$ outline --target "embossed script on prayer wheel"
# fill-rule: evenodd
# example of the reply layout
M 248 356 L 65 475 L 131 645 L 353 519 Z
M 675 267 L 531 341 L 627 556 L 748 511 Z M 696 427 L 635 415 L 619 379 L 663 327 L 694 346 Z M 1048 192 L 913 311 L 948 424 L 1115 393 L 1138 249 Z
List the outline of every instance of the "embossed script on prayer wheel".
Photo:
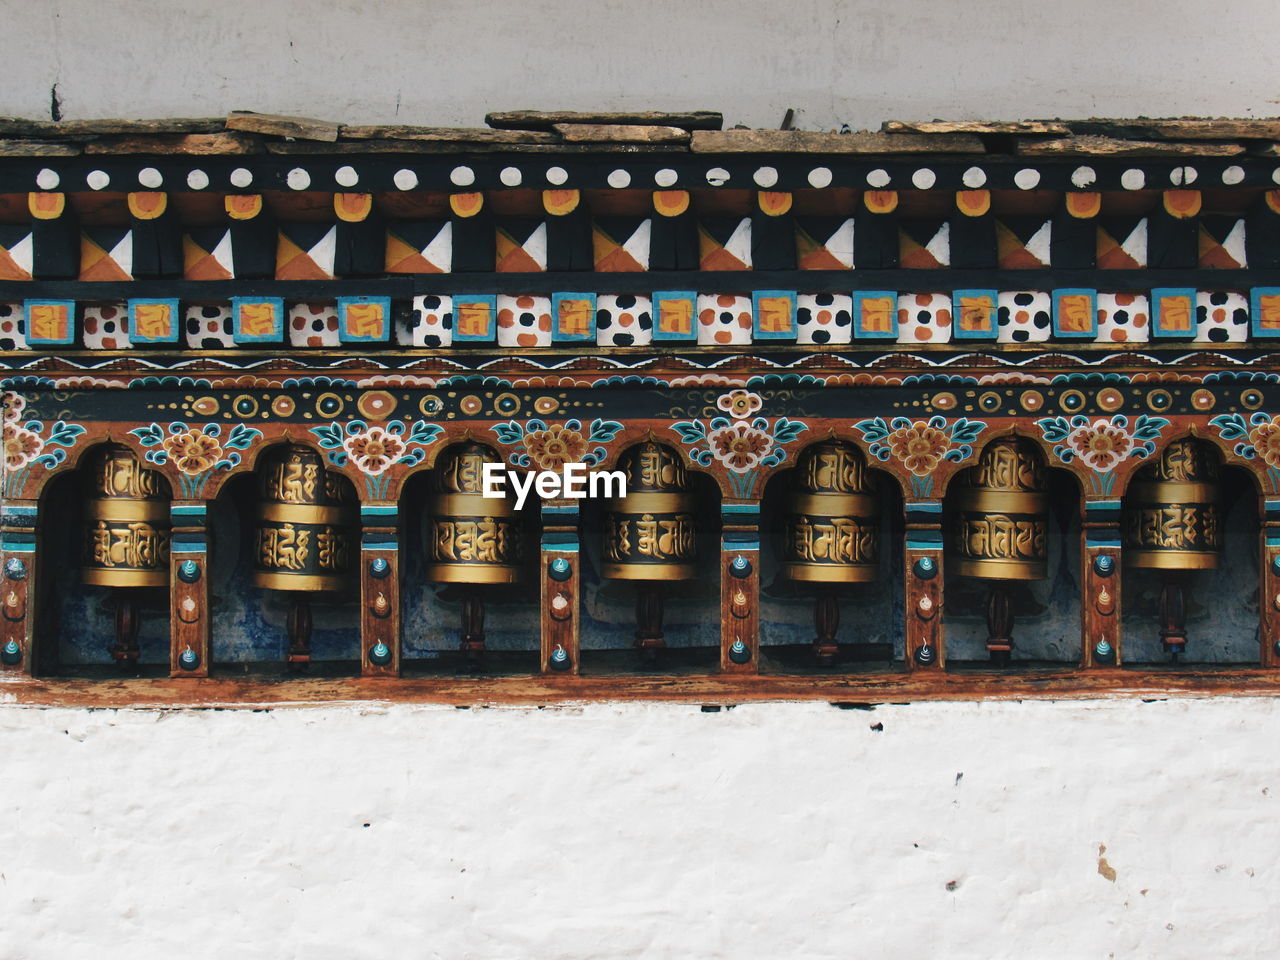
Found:
M 695 576 L 696 541 L 693 512 L 694 502 L 684 467 L 675 453 L 661 444 L 645 441 L 629 449 L 620 460 L 619 467 L 626 477 L 626 495 L 609 501 L 604 515 L 602 575 L 607 578 L 658 581 L 688 580 Z
M 791 580 L 811 582 L 848 583 L 873 581 L 879 575 L 879 503 L 861 453 L 852 444 L 832 439 L 810 447 L 800 456 L 786 507 L 785 536 L 782 552 L 782 574 Z
M 341 477 L 324 469 L 320 455 L 307 447 L 289 445 L 271 453 L 259 469 L 261 479 L 259 524 L 254 552 L 254 584 L 263 588 L 294 591 L 338 591 L 347 587 L 355 548 L 353 541 L 355 506 Z
M 1141 469 L 1131 483 L 1124 505 L 1122 528 L 1125 563 L 1132 567 L 1177 570 L 1215 569 L 1222 542 L 1219 503 L 1219 465 L 1215 451 L 1196 440 L 1183 439 L 1172 442 L 1155 462 Z
M 484 497 L 483 470 L 485 462 L 502 464 L 502 460 L 491 448 L 468 441 L 443 454 L 433 474 L 433 492 L 428 504 L 427 553 L 426 579 L 438 582 L 472 584 L 514 583 L 519 579 L 522 538 L 520 523 L 510 498 Z
M 949 569 L 962 576 L 996 580 L 1035 580 L 1047 576 L 1047 521 L 1048 501 L 1045 468 L 1038 451 L 1026 441 L 1004 437 L 985 447 L 977 464 L 957 477 L 947 546 Z
M 157 471 L 143 468 L 132 452 L 122 446 L 110 445 L 94 456 L 88 471 L 86 539 L 82 576 L 83 583 L 111 587 L 136 587 L 167 586 L 169 579 L 169 544 L 170 540 L 169 495 L 167 483 Z

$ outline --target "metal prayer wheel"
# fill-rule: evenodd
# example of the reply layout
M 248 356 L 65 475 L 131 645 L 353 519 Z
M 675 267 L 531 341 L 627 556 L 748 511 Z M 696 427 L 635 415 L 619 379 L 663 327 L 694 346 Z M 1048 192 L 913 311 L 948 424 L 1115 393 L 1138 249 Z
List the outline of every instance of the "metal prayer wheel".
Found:
M 1027 441 L 1014 438 L 1001 438 L 985 447 L 977 464 L 957 477 L 948 542 L 948 566 L 957 575 L 992 580 L 1038 580 L 1047 576 L 1047 523 L 1049 502 L 1044 464 L 1037 449 Z
M 850 443 L 832 439 L 808 447 L 799 457 L 793 488 L 786 505 L 785 536 L 782 553 L 782 575 L 794 581 L 822 583 L 856 583 L 876 580 L 879 574 L 879 501 L 860 451 Z
M 170 530 L 168 485 L 158 471 L 143 468 L 131 451 L 120 445 L 110 445 L 95 454 L 88 471 L 86 545 L 81 577 L 85 584 L 113 587 L 162 587 L 168 585 Z
M 352 563 L 355 505 L 341 477 L 326 470 L 320 455 L 309 447 L 289 445 L 269 453 L 260 468 L 260 502 L 253 575 L 254 585 L 269 589 L 306 592 L 343 590 L 349 583 Z
M 1122 518 L 1123 552 L 1125 563 L 1132 567 L 1173 571 L 1216 569 L 1222 541 L 1219 506 L 1220 472 L 1215 452 L 1202 443 L 1189 439 L 1180 439 L 1170 444 L 1156 461 L 1144 467 L 1136 474 L 1125 499 Z
M 484 497 L 483 469 L 486 463 L 503 464 L 502 458 L 486 446 L 469 441 L 451 448 L 442 456 L 433 474 L 433 491 L 428 503 L 427 556 L 426 579 L 439 582 L 467 584 L 491 584 L 514 583 L 519 579 L 522 542 L 520 523 L 510 497 Z
M 672 450 L 656 442 L 644 441 L 626 450 L 618 465 L 626 478 L 626 494 L 610 500 L 605 510 L 602 573 L 605 578 L 651 581 L 676 581 L 694 579 L 696 550 L 693 497 L 684 466 Z

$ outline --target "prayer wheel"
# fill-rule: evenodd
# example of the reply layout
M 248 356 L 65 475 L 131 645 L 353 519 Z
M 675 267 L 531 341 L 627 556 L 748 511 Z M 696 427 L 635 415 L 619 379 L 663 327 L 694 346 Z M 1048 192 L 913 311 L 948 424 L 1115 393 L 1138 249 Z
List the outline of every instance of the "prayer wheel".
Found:
M 434 470 L 433 491 L 428 504 L 427 579 L 439 582 L 479 585 L 513 583 L 519 579 L 522 540 L 519 520 L 510 497 L 484 497 L 483 469 L 486 463 L 502 464 L 502 460 L 493 450 L 472 440 L 447 450 Z
M 254 585 L 268 589 L 303 592 L 340 591 L 349 586 L 352 563 L 355 506 L 341 477 L 326 470 L 320 455 L 306 446 L 287 445 L 269 453 L 260 469 L 260 508 L 253 575 Z
M 696 549 L 693 498 L 684 466 L 672 450 L 656 442 L 645 441 L 625 451 L 618 465 L 626 478 L 626 495 L 610 501 L 605 510 L 602 574 L 605 578 L 647 581 L 680 581 L 694 578 Z
M 1127 566 L 1160 570 L 1187 571 L 1217 568 L 1221 545 L 1221 529 L 1219 509 L 1219 466 L 1213 450 L 1194 440 L 1181 438 L 1170 444 L 1156 461 L 1142 468 L 1135 476 L 1125 500 L 1122 523 L 1124 559 Z
M 1003 437 L 986 446 L 976 465 L 957 477 L 950 528 L 948 565 L 958 575 L 989 580 L 1039 580 L 1047 576 L 1047 541 L 1048 497 L 1044 464 L 1037 451 L 1028 441 Z
M 121 445 L 109 445 L 93 456 L 88 473 L 86 543 L 82 574 L 84 584 L 114 587 L 165 587 L 169 581 L 169 543 L 170 539 L 169 496 L 166 482 L 158 471 L 143 468 L 131 451 Z
M 1220 474 L 1216 451 L 1193 439 L 1179 439 L 1170 444 L 1154 462 L 1142 468 L 1135 476 L 1124 502 L 1122 517 L 1123 556 L 1127 567 L 1155 570 L 1161 580 L 1157 612 L 1161 643 L 1174 660 L 1185 650 L 1187 597 L 1193 572 L 1216 568 L 1223 539 L 1218 501 Z
M 821 583 L 857 583 L 875 580 L 879 574 L 879 505 L 875 488 L 868 475 L 862 454 L 850 443 L 833 439 L 808 447 L 798 460 L 793 488 L 787 501 L 781 575 L 794 581 Z

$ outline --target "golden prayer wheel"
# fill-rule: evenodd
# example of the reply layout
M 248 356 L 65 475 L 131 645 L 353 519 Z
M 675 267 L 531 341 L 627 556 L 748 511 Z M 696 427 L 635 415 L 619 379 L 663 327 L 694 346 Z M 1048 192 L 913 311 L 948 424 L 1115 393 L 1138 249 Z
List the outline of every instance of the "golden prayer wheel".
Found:
M 958 575 L 991 580 L 1038 580 L 1047 576 L 1047 519 L 1049 502 L 1044 464 L 1037 449 L 1025 440 L 1004 437 L 989 444 L 980 455 L 977 465 L 957 476 L 947 548 L 949 569 Z
M 1190 439 L 1179 439 L 1170 444 L 1156 461 L 1144 467 L 1136 474 L 1125 500 L 1122 520 L 1123 554 L 1126 564 L 1133 567 L 1166 570 L 1216 569 L 1222 541 L 1219 507 L 1219 466 L 1215 452 L 1204 444 Z
M 483 469 L 486 463 L 503 464 L 502 459 L 492 449 L 470 440 L 452 448 L 442 456 L 433 473 L 433 491 L 428 504 L 427 555 L 426 579 L 439 582 L 467 584 L 491 584 L 514 583 L 519 579 L 522 542 L 520 520 L 509 497 L 484 497 Z
M 95 455 L 88 471 L 86 546 L 82 575 L 85 584 L 115 587 L 148 587 L 168 585 L 170 532 L 169 495 L 166 482 L 158 471 L 143 468 L 131 451 L 120 445 L 109 445 Z
M 785 537 L 782 553 L 782 575 L 792 580 L 823 583 L 853 583 L 873 581 L 879 576 L 879 502 L 860 451 L 850 443 L 833 439 L 808 447 L 798 460 L 794 485 L 786 506 Z
M 261 479 L 260 506 L 253 575 L 255 586 L 290 591 L 342 591 L 348 584 L 352 564 L 355 505 L 340 475 L 327 471 L 319 454 L 306 446 L 287 445 L 269 453 L 258 471 Z
M 686 470 L 676 454 L 669 448 L 653 441 L 643 441 L 626 451 L 618 464 L 626 479 L 626 495 L 611 500 L 605 509 L 602 577 L 646 581 L 674 581 L 694 579 L 696 548 L 693 495 L 690 490 Z

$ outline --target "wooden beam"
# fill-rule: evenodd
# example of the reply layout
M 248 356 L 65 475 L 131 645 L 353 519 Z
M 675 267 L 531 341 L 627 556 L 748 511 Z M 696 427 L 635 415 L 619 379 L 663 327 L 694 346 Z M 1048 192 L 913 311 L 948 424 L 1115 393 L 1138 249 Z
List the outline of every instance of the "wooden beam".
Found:
M 212 133 L 222 130 L 225 122 L 224 118 L 204 119 L 164 119 L 142 120 L 106 119 L 60 121 L 56 122 L 0 117 L 0 136 L 37 137 L 56 139 L 67 137 L 81 138 L 103 135 Z
M 907 133 L 928 134 L 932 135 L 945 134 L 1045 135 L 1065 136 L 1073 132 L 1066 123 L 1059 121 L 901 121 L 890 120 L 882 124 L 881 132 L 894 134 Z
M 865 131 L 846 134 L 773 130 L 735 130 L 694 132 L 691 139 L 691 148 L 693 153 L 765 153 L 862 154 L 910 154 L 919 153 L 942 154 L 980 154 L 986 151 L 978 136 L 969 134 L 926 135 L 922 134 L 893 134 Z
M 246 111 L 234 111 L 225 119 L 225 129 L 314 141 L 333 142 L 337 140 L 340 128 L 339 123 L 310 118 L 254 113 Z
M 344 140 L 395 140 L 437 142 L 491 144 L 496 143 L 553 144 L 560 141 L 553 133 L 521 130 L 497 130 L 485 128 L 461 128 L 385 125 L 344 126 L 340 127 L 340 138 Z
M 723 114 L 714 111 L 666 112 L 662 111 L 616 112 L 591 112 L 518 110 L 491 112 L 484 117 L 487 126 L 504 129 L 551 130 L 556 124 L 619 125 L 649 125 L 677 127 L 684 130 L 719 130 L 723 124 Z
M 672 143 L 681 144 L 688 143 L 690 139 L 690 132 L 674 126 L 655 126 L 612 124 L 556 124 L 553 129 L 569 143 L 631 142 L 640 143 Z
M 1079 156 L 1140 157 L 1163 156 L 1227 157 L 1242 154 L 1246 150 L 1241 144 L 1203 142 L 1183 143 L 1159 141 L 1136 141 L 1089 135 L 1046 140 L 1018 141 L 1015 152 L 1020 156 Z
M 82 153 L 82 148 L 79 144 L 26 140 L 0 140 L 0 157 L 36 157 L 75 156 Z
M 84 150 L 85 154 L 141 154 L 164 155 L 247 155 L 263 153 L 262 139 L 252 135 L 224 131 L 219 133 L 180 135 L 167 134 L 157 135 L 137 135 L 105 137 L 86 144 Z

